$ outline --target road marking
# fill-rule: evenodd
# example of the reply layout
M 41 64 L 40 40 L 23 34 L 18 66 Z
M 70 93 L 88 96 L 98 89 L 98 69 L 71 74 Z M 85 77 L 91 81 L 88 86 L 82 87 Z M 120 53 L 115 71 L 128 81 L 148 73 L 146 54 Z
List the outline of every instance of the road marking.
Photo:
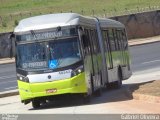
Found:
M 152 61 L 144 62 L 141 64 L 147 64 L 156 62 L 160 62 L 160 60 L 154 60 Z
M 3 84 L 11 82 L 18 82 L 14 80 L 15 81 L 6 81 L 0 82 L 0 84 Z
M 16 77 L 17 76 L 13 75 L 11 76 L 4 76 L 0 77 L 0 79 L 4 79 Z
M 10 89 L 17 88 L 17 86 L 12 87 L 5 88 L 3 89 L 9 90 Z

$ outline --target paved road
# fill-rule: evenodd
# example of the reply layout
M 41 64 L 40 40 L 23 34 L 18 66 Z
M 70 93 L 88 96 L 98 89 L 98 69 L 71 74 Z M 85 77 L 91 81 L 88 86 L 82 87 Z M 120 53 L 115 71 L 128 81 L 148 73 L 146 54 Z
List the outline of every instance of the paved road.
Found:
M 157 42 L 155 43 L 142 45 L 136 46 L 131 47 L 130 49 L 132 61 L 132 65 L 133 73 L 136 74 L 134 73 L 139 73 L 140 71 L 144 71 L 154 69 L 157 71 L 158 70 L 160 70 L 160 42 Z
M 142 45 L 136 46 L 131 47 L 130 49 L 132 60 L 132 70 L 134 75 L 139 74 L 144 74 L 152 72 L 160 71 L 160 42 L 156 42 L 156 43 Z M 2 91 L 13 90 L 17 88 L 16 76 L 15 68 L 15 64 L 7 64 L 5 65 L 0 65 L 0 92 Z
M 2 91 L 6 91 L 16 89 L 17 88 L 16 75 L 15 64 L 3 64 L 5 65 L 0 65 L 0 93 Z

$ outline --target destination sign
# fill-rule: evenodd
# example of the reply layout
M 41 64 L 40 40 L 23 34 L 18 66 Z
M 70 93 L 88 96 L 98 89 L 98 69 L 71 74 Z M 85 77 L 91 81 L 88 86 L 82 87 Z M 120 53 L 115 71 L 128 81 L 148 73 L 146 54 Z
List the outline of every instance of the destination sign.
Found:
M 62 37 L 63 36 L 62 31 L 58 31 L 60 32 L 47 32 L 41 33 L 37 33 L 30 35 L 32 34 L 26 35 L 26 41 L 34 40 L 47 39 L 59 37 Z
M 28 34 L 16 35 L 17 42 L 18 41 L 30 41 L 39 40 L 50 39 L 54 39 L 60 37 L 75 35 L 77 35 L 77 32 L 75 28 L 70 28 L 72 29 L 64 29 L 60 31 L 49 31 L 43 32 L 29 31 L 32 33 Z

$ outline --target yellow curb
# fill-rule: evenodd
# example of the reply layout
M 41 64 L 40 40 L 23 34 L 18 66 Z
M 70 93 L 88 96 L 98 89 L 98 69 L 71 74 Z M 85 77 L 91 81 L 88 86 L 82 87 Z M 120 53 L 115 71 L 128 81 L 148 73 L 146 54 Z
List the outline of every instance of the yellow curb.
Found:
M 156 96 L 147 95 L 143 94 L 134 93 L 132 94 L 133 98 L 133 99 L 140 100 L 142 100 L 146 102 L 156 103 L 160 103 L 160 97 Z

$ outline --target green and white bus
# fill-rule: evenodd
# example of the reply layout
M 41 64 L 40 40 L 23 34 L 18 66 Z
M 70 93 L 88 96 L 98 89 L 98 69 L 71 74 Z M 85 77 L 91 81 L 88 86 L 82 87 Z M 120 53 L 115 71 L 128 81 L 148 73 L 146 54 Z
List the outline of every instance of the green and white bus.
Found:
M 102 19 L 91 17 L 87 17 L 74 13 L 61 13 L 59 14 L 52 14 L 37 16 L 21 20 L 18 25 L 14 30 L 14 34 L 16 53 L 16 65 L 18 86 L 21 99 L 21 101 L 25 104 L 32 102 L 33 107 L 36 108 L 40 107 L 41 102 L 46 100 L 55 99 L 59 96 L 68 95 L 72 94 L 81 95 L 85 98 L 95 93 L 100 94 L 102 88 L 107 87 L 113 84 L 118 88 L 122 85 L 122 80 L 128 79 L 131 75 L 130 62 L 127 37 L 124 25 L 119 22 L 113 20 L 107 19 Z

